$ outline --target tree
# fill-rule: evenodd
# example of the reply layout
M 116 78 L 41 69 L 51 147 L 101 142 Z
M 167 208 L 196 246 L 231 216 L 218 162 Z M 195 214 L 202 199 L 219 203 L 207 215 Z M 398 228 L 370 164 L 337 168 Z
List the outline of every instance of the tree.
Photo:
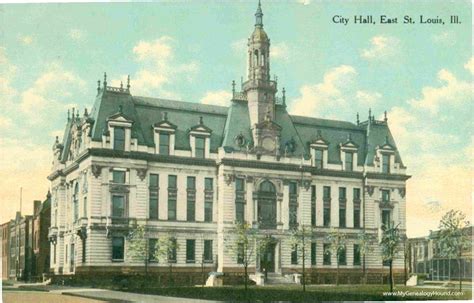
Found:
M 144 262 L 144 268 L 146 277 L 148 274 L 148 264 L 150 260 L 150 254 L 155 256 L 159 248 L 155 245 L 154 247 L 149 247 L 149 240 L 147 231 L 145 225 L 137 225 L 133 230 L 129 232 L 128 238 L 129 244 L 128 242 L 127 254 L 132 258 Z
M 337 264 L 336 279 L 336 285 L 339 285 L 339 272 L 340 258 L 343 252 L 345 252 L 346 246 L 346 235 L 338 230 L 332 229 L 326 237 L 327 243 L 328 241 L 330 245 L 328 251 L 323 252 L 326 253 L 330 253 L 336 255 Z
M 229 234 L 229 238 L 225 238 L 226 245 L 226 249 L 233 255 L 237 255 L 238 263 L 243 265 L 244 269 L 244 279 L 245 289 L 247 292 L 248 286 L 248 268 L 249 264 L 255 262 L 256 258 L 257 240 L 257 229 L 251 227 L 249 223 L 243 222 L 238 222 Z
M 466 220 L 466 215 L 462 212 L 458 210 L 449 210 L 442 218 L 439 225 L 439 235 L 440 255 L 452 259 L 458 259 L 459 277 L 459 290 L 462 290 L 461 259 L 463 251 L 470 248 L 471 244 L 468 233 L 469 221 Z
M 157 253 L 156 255 L 159 261 L 159 262 L 168 263 L 169 267 L 169 282 L 172 283 L 172 267 L 173 263 L 176 263 L 177 251 L 179 249 L 179 245 L 175 237 L 167 234 L 159 238 L 157 245 Z
M 302 224 L 301 228 L 295 228 L 290 232 L 292 232 L 291 241 L 292 247 L 297 250 L 298 255 L 301 256 L 302 262 L 302 279 L 303 291 L 306 291 L 306 271 L 305 267 L 307 251 L 308 244 L 311 240 L 313 236 L 313 232 L 312 228 L 309 228 Z
M 373 251 L 372 245 L 373 243 L 373 237 L 365 232 L 365 230 L 358 233 L 356 244 L 357 244 L 359 249 L 360 255 L 363 259 L 363 271 L 364 283 L 367 283 L 366 259 L 366 255 Z
M 398 251 L 398 247 L 400 243 L 401 239 L 399 225 L 395 226 L 392 222 L 392 224 L 382 225 L 382 238 L 380 243 L 382 250 L 382 256 L 383 260 L 389 262 L 389 277 L 390 291 L 393 292 L 393 261 Z

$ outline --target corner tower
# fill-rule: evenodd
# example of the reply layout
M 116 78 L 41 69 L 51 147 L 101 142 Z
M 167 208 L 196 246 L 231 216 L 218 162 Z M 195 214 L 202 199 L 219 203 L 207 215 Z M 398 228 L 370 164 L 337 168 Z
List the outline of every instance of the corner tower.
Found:
M 248 41 L 248 77 L 247 81 L 243 83 L 243 90 L 247 97 L 250 119 L 255 146 L 258 150 L 260 148 L 266 152 L 274 152 L 278 144 L 278 140 L 277 125 L 273 125 L 275 117 L 275 95 L 277 91 L 277 82 L 270 80 L 270 40 L 263 28 L 263 15 L 260 0 L 255 15 L 256 20 L 254 30 Z

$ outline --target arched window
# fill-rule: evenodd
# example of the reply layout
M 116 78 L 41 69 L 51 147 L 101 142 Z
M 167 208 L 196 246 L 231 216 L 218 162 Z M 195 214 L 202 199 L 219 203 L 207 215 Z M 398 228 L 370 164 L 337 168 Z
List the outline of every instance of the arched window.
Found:
M 73 201 L 73 215 L 74 221 L 76 221 L 78 220 L 79 200 L 79 185 L 80 184 L 76 183 L 74 188 Z
M 255 63 L 254 61 L 256 67 L 257 66 L 259 65 L 259 57 L 258 50 L 255 50 L 254 53 Z
M 262 53 L 261 58 L 261 66 L 265 66 L 265 54 Z
M 260 191 L 265 192 L 273 193 L 276 192 L 275 187 L 270 181 L 265 181 L 261 183 L 260 187 Z

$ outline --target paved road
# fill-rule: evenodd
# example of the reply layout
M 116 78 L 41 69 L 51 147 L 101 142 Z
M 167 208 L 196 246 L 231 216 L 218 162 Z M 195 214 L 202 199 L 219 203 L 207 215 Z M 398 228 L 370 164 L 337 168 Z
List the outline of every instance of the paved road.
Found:
M 78 297 L 63 295 L 59 293 L 40 292 L 30 291 L 4 291 L 2 295 L 3 301 L 5 303 L 68 303 L 94 303 L 107 302 L 103 301 Z

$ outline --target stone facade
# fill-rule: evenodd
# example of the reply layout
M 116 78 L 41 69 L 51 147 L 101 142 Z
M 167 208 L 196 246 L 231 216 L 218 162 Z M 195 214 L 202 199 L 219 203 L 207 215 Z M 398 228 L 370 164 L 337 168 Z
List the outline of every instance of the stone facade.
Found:
M 356 237 L 363 229 L 373 237 L 372 253 L 365 260 L 369 272 L 379 275 L 388 271 L 383 265 L 379 244 L 382 223 L 395 222 L 405 234 L 406 210 L 405 182 L 409 178 L 387 124 L 387 119 L 378 122 L 370 113 L 367 121 L 355 123 L 289 115 L 286 109 L 284 89 L 281 96 L 277 96 L 278 83 L 270 79 L 270 40 L 263 29 L 262 12 L 259 6 L 254 31 L 249 39 L 248 60 L 248 78 L 237 92 L 234 82 L 232 99 L 226 107 L 133 96 L 129 80 L 125 87 L 108 87 L 106 75 L 99 87 L 92 112 L 81 115 L 73 110 L 67 121 L 65 137 L 53 145 L 54 161 L 52 171 L 48 178 L 51 182 L 51 227 L 49 231 L 51 250 L 51 271 L 57 275 L 101 272 L 105 269 L 116 274 L 143 270 L 142 264 L 129 256 L 127 235 L 136 225 L 145 224 L 152 240 L 171 234 L 180 246 L 176 253 L 175 271 L 192 273 L 200 270 L 203 263 L 206 272 L 215 270 L 229 274 L 243 272 L 237 256 L 226 248 L 226 240 L 231 239 L 236 221 L 245 221 L 259 228 L 259 233 L 273 238 L 275 244 L 269 254 L 271 265 L 267 270 L 285 274 L 301 271 L 301 260 L 292 258 L 291 229 L 300 226 L 312 227 L 313 233 L 313 249 L 305 264 L 314 274 L 314 281 L 322 281 L 336 270 L 336 255 L 324 258 L 325 236 L 333 228 L 347 234 L 347 244 L 343 269 L 354 274 L 363 272 L 360 258 L 354 256 Z M 150 272 L 165 271 L 168 265 L 161 263 L 149 263 Z M 403 254 L 394 259 L 395 272 L 403 271 Z M 256 258 L 250 268 L 252 272 L 263 270 L 260 259 Z
M 10 241 L 10 222 L 6 222 L 6 223 L 0 225 L 0 230 L 2 249 L 2 280 L 7 280 L 9 277 L 9 266 L 10 262 L 9 249 Z

